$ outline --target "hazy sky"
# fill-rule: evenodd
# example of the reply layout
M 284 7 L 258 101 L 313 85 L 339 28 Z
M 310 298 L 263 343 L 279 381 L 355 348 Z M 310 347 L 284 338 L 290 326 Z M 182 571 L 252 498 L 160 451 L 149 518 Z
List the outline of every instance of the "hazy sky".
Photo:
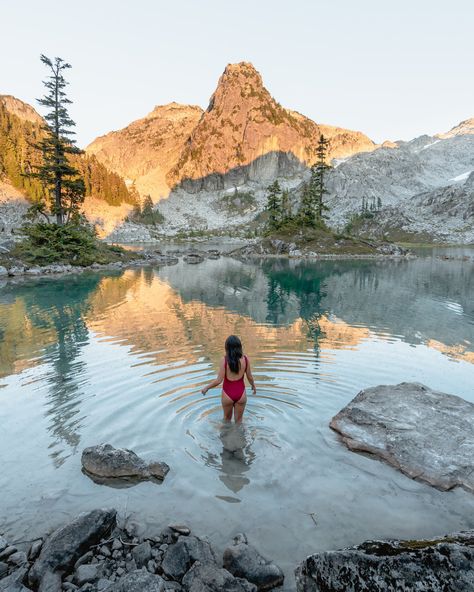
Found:
M 40 53 L 66 58 L 74 68 L 69 71 L 71 114 L 76 121 L 79 144 L 84 146 L 97 136 L 122 127 L 151 111 L 154 106 L 174 101 L 206 106 L 222 71 L 228 62 L 251 61 L 262 75 L 267 89 L 283 106 L 300 111 L 316 121 L 361 130 L 376 141 L 403 139 L 447 130 L 462 120 L 474 116 L 474 3 L 470 0 L 255 0 L 75 0 L 0 0 L 0 94 L 12 94 L 36 106 L 35 99 L 43 93 L 41 82 L 46 72 L 39 60 Z

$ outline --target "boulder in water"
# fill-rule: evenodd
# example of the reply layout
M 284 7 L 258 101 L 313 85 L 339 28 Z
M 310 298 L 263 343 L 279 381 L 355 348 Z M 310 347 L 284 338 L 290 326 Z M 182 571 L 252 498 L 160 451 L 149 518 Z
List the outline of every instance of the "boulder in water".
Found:
M 424 481 L 442 490 L 448 490 L 460 485 L 474 493 L 474 405 L 459 397 L 433 390 L 419 383 L 402 383 L 397 385 L 382 385 L 363 390 L 331 420 L 330 427 L 339 433 L 349 449 L 373 454 L 386 461 L 410 477 Z
M 101 444 L 83 449 L 81 460 L 83 468 L 86 472 L 97 477 L 111 479 L 131 477 L 142 479 L 156 478 L 162 480 L 169 471 L 169 467 L 166 463 L 158 461 L 147 463 L 134 452 L 127 449 L 115 448 L 109 444 Z

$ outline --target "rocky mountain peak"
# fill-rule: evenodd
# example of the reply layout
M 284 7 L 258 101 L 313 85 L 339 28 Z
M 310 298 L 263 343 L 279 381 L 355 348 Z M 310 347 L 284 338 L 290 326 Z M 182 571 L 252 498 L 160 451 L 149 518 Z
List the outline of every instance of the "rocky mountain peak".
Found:
M 25 121 L 39 124 L 43 124 L 44 122 L 42 118 L 32 106 L 11 95 L 0 95 L 0 102 L 8 112 L 16 116 Z
M 436 137 L 443 139 L 451 138 L 456 136 L 463 135 L 470 135 L 474 134 L 474 118 L 470 118 L 461 122 L 446 133 L 437 134 Z

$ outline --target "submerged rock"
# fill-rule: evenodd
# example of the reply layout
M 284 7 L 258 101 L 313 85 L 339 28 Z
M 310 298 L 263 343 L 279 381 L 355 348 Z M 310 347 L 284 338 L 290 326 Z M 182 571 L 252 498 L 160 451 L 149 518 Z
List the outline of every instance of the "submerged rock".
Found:
M 183 578 L 183 586 L 187 592 L 257 592 L 257 587 L 244 579 L 236 578 L 229 572 L 225 569 L 220 568 L 214 564 L 205 564 L 195 563 Z
M 295 572 L 298 592 L 357 592 L 361 591 L 380 592 L 406 591 L 427 592 L 466 592 L 474 589 L 474 530 L 431 540 L 411 541 L 369 541 L 355 547 L 338 551 L 318 553 L 310 556 L 299 565 Z
M 410 477 L 419 479 L 442 490 L 448 490 L 459 485 L 474 493 L 474 405 L 459 397 L 432 390 L 420 383 L 403 383 L 396 385 L 383 385 L 363 390 L 331 420 L 330 427 L 341 434 L 343 442 L 352 450 L 371 453 L 385 460 Z
M 243 578 L 256 585 L 258 589 L 262 591 L 269 590 L 282 584 L 284 580 L 283 572 L 277 565 L 263 557 L 253 546 L 249 545 L 245 534 L 240 534 L 235 537 L 231 546 L 225 549 L 223 557 L 223 566 L 236 577 Z
M 187 253 L 183 258 L 184 261 L 189 264 L 196 264 L 204 262 L 204 258 L 201 254 L 197 253 Z
M 115 527 L 116 523 L 116 510 L 104 510 L 100 509 L 81 514 L 71 522 L 53 532 L 46 540 L 43 545 L 39 556 L 33 565 L 29 573 L 29 580 L 31 584 L 38 586 L 40 591 L 45 590 L 52 592 L 61 588 L 61 576 L 63 572 L 71 570 L 75 563 L 87 550 Z
M 100 444 L 100 445 L 84 448 L 81 459 L 82 465 L 86 472 L 99 477 L 106 478 L 116 478 L 133 477 L 141 479 L 148 479 L 154 477 L 158 479 L 163 480 L 169 470 L 169 466 L 163 462 L 155 462 L 147 463 L 132 451 L 127 449 L 115 448 L 109 444 Z

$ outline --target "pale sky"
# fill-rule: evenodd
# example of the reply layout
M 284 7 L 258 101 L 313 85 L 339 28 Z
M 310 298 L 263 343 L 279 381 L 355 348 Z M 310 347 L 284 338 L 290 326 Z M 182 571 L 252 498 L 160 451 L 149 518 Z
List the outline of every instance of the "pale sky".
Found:
M 176 101 L 205 107 L 227 62 L 251 61 L 260 72 L 268 90 L 283 106 L 294 109 L 318 122 L 362 131 L 375 141 L 406 139 L 448 130 L 462 120 L 474 116 L 474 2 L 470 0 L 269 0 L 81 0 L 0 0 L 0 94 L 12 94 L 38 108 L 35 99 L 43 94 L 42 80 L 46 74 L 38 55 L 61 56 L 74 66 L 68 73 L 70 98 L 74 100 L 70 113 L 77 124 L 78 144 L 85 146 L 97 136 L 122 127 L 151 111 L 155 105 Z

